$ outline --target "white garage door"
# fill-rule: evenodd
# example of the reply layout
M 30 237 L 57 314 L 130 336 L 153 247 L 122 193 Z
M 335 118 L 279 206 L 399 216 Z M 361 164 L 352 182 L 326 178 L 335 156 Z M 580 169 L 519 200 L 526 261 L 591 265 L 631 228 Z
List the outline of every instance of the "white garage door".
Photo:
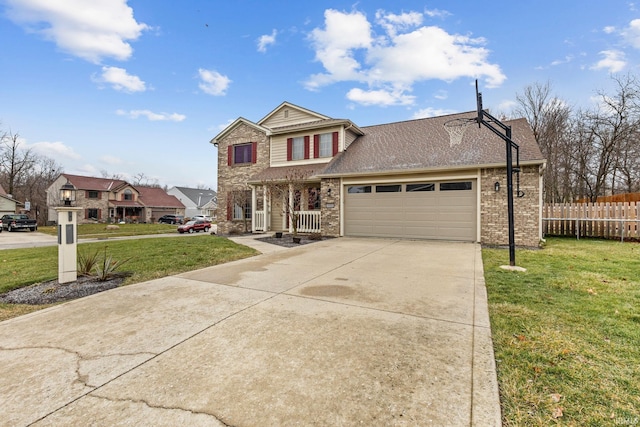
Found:
M 476 180 L 462 180 L 441 182 L 411 182 L 394 184 L 345 185 L 345 236 L 358 236 L 393 237 L 469 241 L 476 241 Z

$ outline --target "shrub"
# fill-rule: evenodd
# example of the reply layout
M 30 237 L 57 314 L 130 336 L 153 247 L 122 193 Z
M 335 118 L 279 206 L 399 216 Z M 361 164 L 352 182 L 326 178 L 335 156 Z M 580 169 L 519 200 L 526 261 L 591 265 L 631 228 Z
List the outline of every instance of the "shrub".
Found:
M 93 252 L 78 252 L 78 262 L 77 260 L 78 268 L 78 273 L 81 275 L 90 275 L 92 271 L 95 267 L 98 261 L 98 251 L 96 250 Z
M 130 260 L 130 258 L 123 260 L 113 260 L 113 257 L 111 255 L 107 256 L 107 246 L 104 249 L 104 255 L 102 259 L 95 264 L 94 270 L 99 281 L 105 281 L 114 275 L 116 269 Z

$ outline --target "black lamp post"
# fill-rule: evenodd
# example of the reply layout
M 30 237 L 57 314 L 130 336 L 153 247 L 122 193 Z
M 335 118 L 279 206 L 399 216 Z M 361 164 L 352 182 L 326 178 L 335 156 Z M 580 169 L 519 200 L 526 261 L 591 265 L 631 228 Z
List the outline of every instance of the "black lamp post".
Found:
M 72 206 L 72 204 L 76 199 L 76 194 L 77 190 L 76 187 L 68 181 L 60 188 L 60 198 L 63 202 L 65 206 Z

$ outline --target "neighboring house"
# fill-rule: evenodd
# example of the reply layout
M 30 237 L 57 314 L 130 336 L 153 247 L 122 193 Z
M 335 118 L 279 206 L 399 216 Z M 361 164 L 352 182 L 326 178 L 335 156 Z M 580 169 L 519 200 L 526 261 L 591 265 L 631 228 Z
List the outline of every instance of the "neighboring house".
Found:
M 13 214 L 17 212 L 18 206 L 20 203 L 15 200 L 9 195 L 8 195 L 0 184 L 0 216 L 7 214 Z
M 216 191 L 209 189 L 201 189 L 182 187 L 176 187 L 178 186 L 169 189 L 167 193 L 174 196 L 184 204 L 185 208 L 185 216 L 190 218 L 196 215 L 204 215 L 214 217 L 217 206 L 217 195 Z
M 154 222 L 163 215 L 168 214 L 184 215 L 185 206 L 175 197 L 167 194 L 162 188 L 154 187 L 134 186 L 123 180 L 82 176 L 66 174 L 61 174 L 51 185 L 47 190 L 47 201 L 49 206 L 56 206 L 60 204 L 59 195 L 60 188 L 68 181 L 75 186 L 77 190 L 75 206 L 83 208 L 78 217 L 79 223 L 96 222 L 140 222 L 149 223 Z M 49 209 L 49 221 L 54 223 L 57 219 L 57 212 L 53 209 Z
M 299 211 L 299 232 L 320 232 L 328 236 L 365 236 L 472 241 L 490 244 L 508 244 L 507 190 L 504 140 L 484 127 L 469 125 L 460 143 L 453 144 L 444 126 L 445 122 L 458 118 L 474 118 L 474 112 L 363 127 L 359 127 L 347 119 L 335 119 L 286 102 L 255 123 L 240 117 L 210 141 L 218 147 L 218 231 L 222 234 L 243 231 L 247 221 L 251 231 L 291 231 L 290 216 L 286 212 L 291 200 L 301 196 L 295 209 Z M 516 245 L 537 246 L 541 240 L 542 178 L 545 162 L 526 119 L 505 121 L 512 129 L 512 138 L 520 147 L 520 189 L 525 196 L 515 199 L 515 225 Z M 304 174 L 304 190 L 294 193 L 293 189 L 284 195 L 265 190 L 274 182 L 285 182 L 293 174 Z

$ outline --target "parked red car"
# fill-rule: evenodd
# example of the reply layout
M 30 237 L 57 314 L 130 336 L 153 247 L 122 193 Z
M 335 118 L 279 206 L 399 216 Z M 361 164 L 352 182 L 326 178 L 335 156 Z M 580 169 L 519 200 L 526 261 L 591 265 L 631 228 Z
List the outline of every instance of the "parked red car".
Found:
M 176 229 L 180 233 L 186 233 L 184 232 L 192 233 L 201 231 L 208 232 L 211 227 L 211 222 L 204 220 L 191 220 L 180 226 Z

